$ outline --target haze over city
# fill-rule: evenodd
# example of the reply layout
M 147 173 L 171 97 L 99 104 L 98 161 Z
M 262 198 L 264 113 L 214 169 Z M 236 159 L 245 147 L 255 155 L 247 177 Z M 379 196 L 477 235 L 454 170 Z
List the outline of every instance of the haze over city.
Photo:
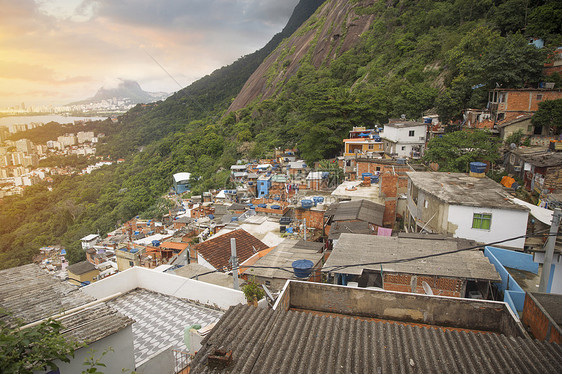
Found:
M 283 28 L 297 2 L 293 0 L 279 2 L 272 0 L 166 0 L 149 2 L 137 0 L 115 2 L 108 0 L 0 0 L 0 5 L 3 9 L 0 24 L 0 108 L 23 104 L 27 106 L 46 105 L 61 105 L 93 96 L 101 86 L 110 87 L 121 79 L 136 80 L 146 92 L 174 92 L 207 74 L 263 46 L 272 36 Z

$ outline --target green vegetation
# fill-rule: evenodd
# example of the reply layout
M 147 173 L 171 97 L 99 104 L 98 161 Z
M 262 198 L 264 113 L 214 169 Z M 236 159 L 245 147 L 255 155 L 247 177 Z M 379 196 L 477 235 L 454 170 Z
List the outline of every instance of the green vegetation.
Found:
M 470 162 L 481 162 L 488 161 L 492 163 L 496 162 L 499 157 L 499 146 L 502 144 L 499 138 L 491 136 L 490 131 L 478 130 L 472 131 L 458 131 L 446 134 L 441 138 L 437 137 L 430 140 L 424 158 L 425 162 L 439 163 L 439 171 L 450 172 L 468 172 Z
M 74 342 L 68 340 L 60 334 L 64 327 L 58 321 L 52 320 L 48 320 L 36 326 L 21 330 L 22 323 L 18 323 L 16 326 L 12 326 L 3 321 L 0 321 L 0 366 L 2 369 L 2 373 L 11 374 L 31 374 L 35 372 L 56 369 L 54 361 L 59 360 L 63 362 L 70 362 L 70 358 L 74 356 L 74 350 L 80 346 Z
M 264 297 L 265 297 L 265 292 L 261 286 L 254 281 L 256 280 L 252 277 L 248 282 L 248 283 L 243 286 L 242 287 L 242 291 L 244 294 L 248 303 L 251 303 L 255 301 L 258 301 Z
M 297 54 L 282 41 L 293 33 L 320 4 L 319 0 L 300 2 L 286 28 L 262 49 L 218 70 L 173 95 L 164 102 L 137 106 L 121 117 L 118 124 L 100 123 L 106 135 L 96 154 L 113 159 L 124 158 L 127 162 L 104 167 L 90 175 L 55 178 L 50 192 L 45 184 L 27 188 L 23 197 L 4 198 L 0 211 L 0 269 L 29 262 L 39 247 L 51 244 L 65 245 L 71 263 L 84 259 L 78 240 L 85 235 L 96 232 L 103 234 L 139 214 L 161 214 L 165 207 L 158 198 L 170 189 L 173 173 L 187 171 L 193 174 L 193 193 L 199 193 L 210 188 L 230 187 L 228 179 L 230 165 L 243 158 L 255 159 L 270 154 L 277 147 L 297 147 L 308 162 L 330 158 L 341 152 L 342 142 L 353 125 L 372 127 L 404 114 L 410 119 L 419 119 L 424 111 L 434 109 L 447 121 L 460 119 L 462 108 L 485 106 L 488 90 L 498 84 L 504 87 L 520 87 L 526 84 L 532 85 L 541 79 L 541 68 L 547 52 L 528 45 L 523 33 L 529 35 L 531 25 L 553 43 L 559 32 L 555 22 L 558 12 L 556 2 L 525 3 L 526 9 L 518 6 L 520 0 L 497 1 L 481 0 L 376 2 L 368 7 L 358 0 L 348 19 L 355 20 L 363 14 L 374 16 L 370 28 L 361 35 L 358 43 L 346 50 L 339 44 L 330 45 L 332 53 L 327 60 L 313 63 L 313 51 L 298 63 L 298 71 L 278 84 L 275 96 L 262 101 L 255 100 L 251 105 L 234 113 L 224 113 L 243 85 L 263 60 L 276 48 L 286 48 L 270 76 L 283 73 Z M 463 145 L 461 149 L 483 149 L 487 152 L 452 154 L 442 166 L 446 170 L 464 170 L 471 159 L 493 159 L 495 144 L 475 148 L 474 144 Z M 305 26 L 316 32 L 315 43 L 319 42 L 321 25 L 335 30 L 348 30 L 348 25 L 328 25 L 326 20 L 316 15 L 316 23 L 310 22 Z M 555 21 L 543 26 L 533 14 L 540 10 L 542 18 Z M 447 149 L 437 147 L 435 161 Z M 506 14 L 515 21 L 504 22 Z
M 535 113 L 531 119 L 532 124 L 535 126 L 539 126 L 552 129 L 554 131 L 558 132 L 562 125 L 562 99 L 555 100 L 549 100 L 539 103 L 539 110 Z

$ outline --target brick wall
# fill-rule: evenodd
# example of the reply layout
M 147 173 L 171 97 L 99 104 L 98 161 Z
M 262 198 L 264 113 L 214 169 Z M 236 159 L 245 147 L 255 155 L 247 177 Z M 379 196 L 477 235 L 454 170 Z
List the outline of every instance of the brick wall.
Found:
M 307 227 L 314 228 L 320 230 L 322 230 L 324 223 L 324 212 L 322 211 L 306 209 L 298 208 L 293 211 L 295 211 L 295 218 L 299 220 L 306 219 Z
M 530 296 L 526 293 L 524 304 L 523 314 L 521 321 L 531 332 L 536 339 L 543 341 L 547 339 L 547 335 L 549 335 L 548 341 L 560 344 L 562 344 L 562 337 L 559 331 L 553 327 L 548 318 Z
M 537 111 L 540 102 L 547 100 L 553 100 L 562 98 L 562 91 L 509 91 L 508 93 L 506 102 L 498 104 L 498 111 Z M 542 100 L 537 100 L 537 95 L 542 95 Z
M 405 274 L 384 273 L 383 287 L 385 290 L 407 292 L 425 294 L 423 287 L 424 280 L 431 287 L 434 294 L 442 296 L 462 297 L 463 287 L 464 281 L 460 279 L 428 276 L 420 276 Z

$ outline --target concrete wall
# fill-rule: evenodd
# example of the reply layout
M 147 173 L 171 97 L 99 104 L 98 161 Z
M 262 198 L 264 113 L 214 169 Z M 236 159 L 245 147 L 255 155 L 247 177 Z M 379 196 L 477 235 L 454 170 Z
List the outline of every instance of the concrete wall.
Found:
M 562 294 L 562 255 L 554 252 L 553 258 L 551 272 L 548 285 L 547 286 L 547 292 L 552 293 L 558 294 Z M 545 253 L 540 252 L 535 253 L 534 261 L 540 263 L 544 263 L 544 257 Z
M 454 205 L 449 205 L 448 221 L 458 228 L 452 234 L 456 237 L 470 239 L 484 243 L 491 243 L 509 238 L 526 234 L 528 218 L 528 212 L 517 210 L 508 210 L 466 206 Z M 476 229 L 472 229 L 473 213 L 492 213 L 492 218 L 490 230 Z M 521 238 L 503 243 L 501 245 L 521 249 L 524 247 L 525 239 Z
M 504 302 L 500 302 L 454 298 L 442 296 L 434 296 L 379 290 L 374 290 L 305 282 L 290 281 L 284 292 L 290 294 L 288 302 L 281 294 L 281 301 L 274 306 L 278 308 L 288 304 L 290 308 L 295 308 L 323 312 L 334 313 L 407 322 L 496 332 L 511 336 L 527 336 L 522 325 Z
M 243 293 L 232 289 L 211 284 L 167 273 L 163 273 L 150 269 L 139 267 L 135 267 L 125 271 L 104 279 L 82 288 L 83 292 L 97 299 L 112 295 L 118 292 L 126 293 L 137 288 L 142 288 L 147 290 L 194 301 L 211 306 L 215 306 L 223 310 L 240 303 L 245 303 L 245 298 Z
M 527 336 L 523 327 L 504 302 L 452 298 L 444 296 L 432 296 L 407 293 L 355 288 L 324 284 L 291 281 L 289 287 L 284 291 L 290 293 L 289 307 L 322 312 L 334 313 L 415 323 L 421 323 L 446 327 L 453 327 L 502 333 L 508 336 Z
M 98 368 L 105 373 L 121 373 L 123 368 L 128 373 L 132 372 L 135 368 L 133 344 L 132 324 L 128 327 L 103 339 L 75 351 L 74 357 L 68 364 L 57 360 L 55 363 L 58 367 L 61 374 L 74 374 L 79 373 L 88 368 L 82 364 L 94 353 L 95 358 L 99 358 L 103 352 L 110 348 L 114 351 L 108 352 L 100 361 L 107 366 Z
M 175 373 L 175 359 L 173 351 L 172 346 L 170 346 L 152 356 L 146 361 L 137 367 L 135 371 L 136 374 L 151 374 L 155 373 L 164 374 L 171 374 Z

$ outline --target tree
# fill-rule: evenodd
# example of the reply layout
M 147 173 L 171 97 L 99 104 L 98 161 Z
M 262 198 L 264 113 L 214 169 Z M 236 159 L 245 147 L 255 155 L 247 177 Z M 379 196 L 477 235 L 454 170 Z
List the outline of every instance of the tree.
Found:
M 539 103 L 539 108 L 537 112 L 532 116 L 531 121 L 534 126 L 550 127 L 552 129 L 557 129 L 562 127 L 562 99 L 557 99 L 555 100 L 547 100 Z
M 72 341 L 61 335 L 63 327 L 61 323 L 50 319 L 38 325 L 23 329 L 21 321 L 14 326 L 10 325 L 4 321 L 0 321 L 0 365 L 3 373 L 31 374 L 36 371 L 54 370 L 57 368 L 53 361 L 58 360 L 69 363 L 74 354 L 74 350 L 80 346 L 77 342 Z
M 438 163 L 440 171 L 455 172 L 466 172 L 470 162 L 481 161 L 495 162 L 499 157 L 499 152 L 500 140 L 492 135 L 489 131 L 481 130 L 473 131 L 458 131 L 446 134 L 439 138 L 434 138 L 429 141 L 427 149 L 423 158 L 427 162 Z

